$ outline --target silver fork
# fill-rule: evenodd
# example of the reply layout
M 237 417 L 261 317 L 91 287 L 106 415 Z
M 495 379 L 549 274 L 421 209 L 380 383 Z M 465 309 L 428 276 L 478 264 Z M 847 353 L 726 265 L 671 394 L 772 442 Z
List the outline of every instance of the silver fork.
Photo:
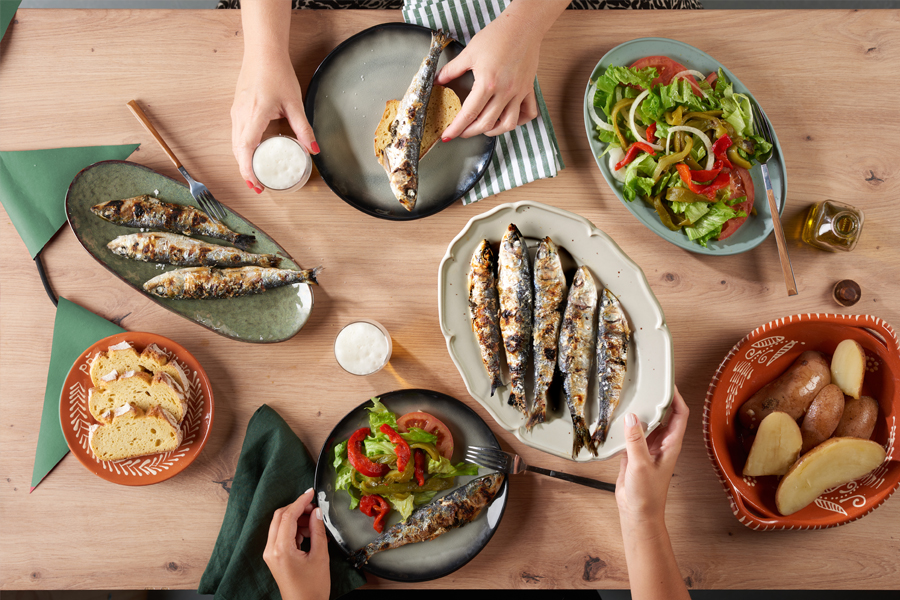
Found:
M 198 203 L 201 209 L 214 219 L 221 221 L 227 214 L 222 204 L 215 199 L 205 185 L 194 180 L 189 174 L 141 109 L 133 99 L 126 104 L 134 115 L 161 146 L 164 151 L 189 184 L 191 194 Z
M 755 101 L 751 103 L 753 112 L 754 126 L 755 132 L 773 146 L 769 153 L 760 158 L 761 168 L 769 206 L 772 217 L 777 246 L 785 283 L 789 297 L 798 294 L 793 272 L 788 254 L 783 231 L 768 170 L 767 164 L 775 150 L 774 142 L 770 124 Z
M 496 448 L 468 446 L 465 457 L 469 461 L 490 469 L 509 474 L 517 474 L 527 471 L 534 472 L 597 489 L 614 492 L 616 488 L 614 484 L 529 465 L 518 455 L 506 452 Z

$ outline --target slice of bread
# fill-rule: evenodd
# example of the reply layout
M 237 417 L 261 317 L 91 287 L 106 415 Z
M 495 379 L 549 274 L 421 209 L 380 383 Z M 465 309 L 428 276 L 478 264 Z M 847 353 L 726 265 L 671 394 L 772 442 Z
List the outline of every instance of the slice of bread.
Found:
M 94 455 L 101 460 L 118 460 L 166 452 L 177 449 L 182 440 L 182 432 L 172 416 L 157 405 L 146 412 L 132 402 L 107 415 L 108 423 L 91 425 L 89 439 L 89 444 Z
M 107 351 L 99 353 L 91 362 L 90 371 L 92 382 L 95 387 L 101 387 L 114 380 L 126 372 L 135 371 L 145 371 L 154 375 L 161 371 L 167 373 L 174 381 L 182 391 L 187 390 L 188 378 L 182 368 L 174 361 L 170 362 L 165 353 L 156 344 L 149 344 L 140 355 L 129 342 L 125 341 L 110 347 Z
M 133 403 L 146 412 L 159 405 L 170 413 L 178 424 L 183 420 L 187 407 L 184 395 L 173 380 L 167 373 L 159 372 L 153 376 L 143 371 L 130 371 L 99 387 L 90 388 L 88 392 L 88 410 L 97 421 L 107 420 L 103 415 Z
M 449 88 L 434 84 L 427 109 L 426 118 L 420 148 L 420 159 L 424 157 L 440 138 L 442 133 L 451 123 L 461 109 L 461 103 L 455 92 Z M 383 150 L 391 141 L 390 126 L 396 117 L 399 100 L 388 100 L 383 115 L 376 129 L 374 141 L 375 155 L 380 164 L 384 167 Z

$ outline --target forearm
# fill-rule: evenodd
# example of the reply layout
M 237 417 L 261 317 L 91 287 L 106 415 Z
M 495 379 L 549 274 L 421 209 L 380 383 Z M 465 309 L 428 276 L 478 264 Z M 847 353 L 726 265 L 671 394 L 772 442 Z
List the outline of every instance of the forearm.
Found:
M 633 525 L 623 520 L 622 529 L 631 592 L 633 600 L 657 600 L 661 599 L 686 600 L 690 598 L 679 571 L 663 518 L 652 522 Z
M 265 57 L 276 57 L 280 58 L 288 56 L 290 35 L 291 9 L 291 0 L 243 0 L 241 13 L 244 39 L 244 60 Z
M 514 0 L 501 14 L 497 19 L 510 19 L 515 22 L 520 31 L 534 34 L 539 42 L 569 4 L 569 0 Z

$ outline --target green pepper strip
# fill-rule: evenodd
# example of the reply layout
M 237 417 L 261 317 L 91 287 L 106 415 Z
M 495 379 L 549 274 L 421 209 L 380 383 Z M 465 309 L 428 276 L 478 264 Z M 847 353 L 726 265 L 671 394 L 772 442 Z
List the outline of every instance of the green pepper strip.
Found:
M 617 118 L 619 112 L 624 108 L 628 107 L 634 102 L 634 98 L 624 98 L 616 103 L 613 107 L 610 118 L 610 122 L 614 129 L 614 131 L 620 142 L 623 151 L 628 145 L 623 135 L 619 129 Z
M 439 462 L 441 459 L 441 455 L 437 450 L 434 444 L 421 442 L 417 443 L 411 443 L 410 446 L 411 449 L 415 449 L 417 448 L 422 450 L 429 454 L 432 459 Z
M 694 192 L 686 188 L 676 187 L 670 187 L 666 193 L 666 200 L 676 202 L 699 202 L 710 203 L 715 201 L 705 196 Z
M 401 483 L 410 481 L 414 475 L 415 469 L 414 460 L 408 460 L 405 469 L 402 473 L 395 469 L 392 470 L 384 476 L 384 483 L 394 483 L 396 482 Z
M 681 224 L 675 224 L 672 220 L 672 216 L 662 202 L 658 194 L 650 199 L 663 224 L 669 229 L 673 231 L 677 231 L 681 229 Z
M 739 155 L 737 145 L 733 145 L 727 150 L 726 154 L 729 160 L 733 163 L 737 165 L 746 169 L 750 169 L 752 166 L 752 164 Z
M 712 119 L 720 116 L 725 112 L 722 110 L 712 110 L 714 111 L 696 112 L 690 112 L 684 115 L 684 121 L 695 117 L 700 118 Z
M 652 178 L 655 183 L 659 178 L 670 166 L 683 160 L 689 155 L 693 146 L 693 136 L 685 138 L 685 147 L 679 152 L 667 155 L 659 159 L 657 166 Z
M 411 481 L 403 483 L 394 483 L 386 484 L 375 482 L 365 482 L 360 485 L 360 491 L 365 495 L 377 494 L 382 496 L 403 493 L 407 493 L 425 491 L 441 491 L 449 488 L 453 486 L 453 478 L 448 478 L 432 477 L 426 481 L 424 486 L 419 486 L 416 481 Z
M 683 120 L 682 116 L 683 110 L 683 106 L 679 106 L 673 111 L 667 111 L 664 116 L 667 123 L 671 126 L 681 125 Z

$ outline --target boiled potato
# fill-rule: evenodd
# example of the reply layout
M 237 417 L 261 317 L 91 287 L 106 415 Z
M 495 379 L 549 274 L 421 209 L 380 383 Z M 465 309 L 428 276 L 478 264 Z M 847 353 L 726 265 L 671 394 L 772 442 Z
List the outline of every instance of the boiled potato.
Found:
M 803 441 L 801 452 L 805 453 L 829 438 L 833 434 L 841 419 L 844 409 L 844 394 L 836 384 L 829 384 L 822 389 L 810 405 L 808 410 L 800 426 Z
M 743 426 L 754 430 L 766 416 L 775 411 L 787 412 L 795 421 L 804 415 L 812 401 L 825 386 L 831 383 L 831 373 L 828 363 L 820 353 L 813 351 L 802 352 L 785 373 L 762 388 L 740 407 L 739 416 Z
M 744 476 L 784 475 L 796 461 L 800 453 L 802 442 L 801 431 L 796 422 L 791 416 L 784 412 L 776 411 L 765 417 L 760 424 L 748 457 L 743 470 Z
M 821 493 L 830 488 L 839 486 L 862 477 L 882 464 L 886 455 L 885 449 L 876 442 L 857 438 L 841 437 L 827 440 L 804 455 L 794 464 L 781 480 L 776 491 L 776 505 L 781 515 L 790 515 L 812 503 Z
M 848 339 L 841 342 L 837 347 L 833 356 L 830 369 L 833 382 L 839 386 L 843 393 L 853 398 L 859 398 L 864 377 L 866 364 L 866 359 L 864 351 L 860 344 L 853 340 Z
M 874 431 L 878 415 L 879 406 L 877 401 L 868 396 L 863 396 L 857 399 L 853 398 L 846 399 L 842 416 L 833 434 L 836 437 L 853 437 L 865 439 L 869 439 Z

